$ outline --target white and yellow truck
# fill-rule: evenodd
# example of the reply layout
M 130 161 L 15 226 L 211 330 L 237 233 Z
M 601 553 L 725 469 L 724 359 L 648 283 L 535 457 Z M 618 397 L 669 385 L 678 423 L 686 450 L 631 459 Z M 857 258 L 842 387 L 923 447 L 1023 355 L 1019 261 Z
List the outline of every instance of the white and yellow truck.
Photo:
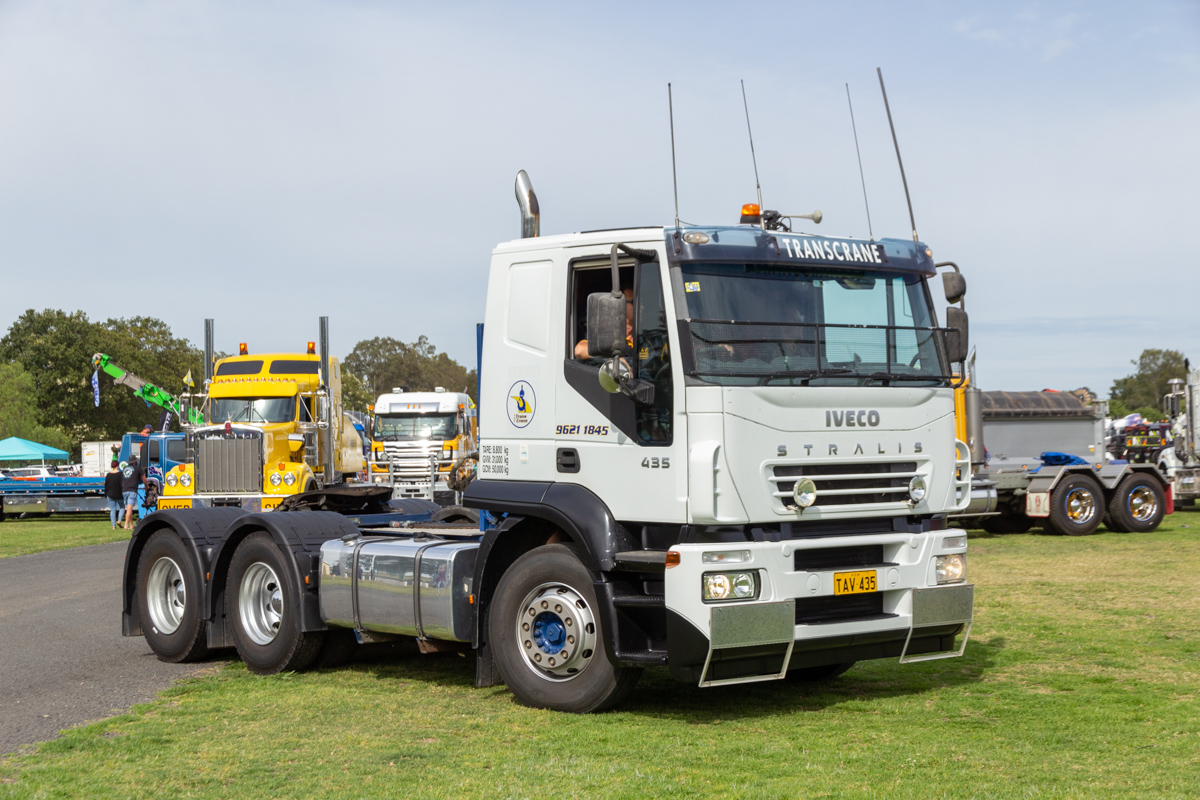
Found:
M 437 492 L 450 490 L 447 479 L 455 462 L 477 451 L 477 425 L 476 406 L 468 394 L 447 391 L 440 386 L 431 392 L 409 392 L 397 387 L 377 399 L 374 405 L 371 431 L 372 447 L 371 481 L 392 484 L 396 498 L 416 497 L 432 500 Z

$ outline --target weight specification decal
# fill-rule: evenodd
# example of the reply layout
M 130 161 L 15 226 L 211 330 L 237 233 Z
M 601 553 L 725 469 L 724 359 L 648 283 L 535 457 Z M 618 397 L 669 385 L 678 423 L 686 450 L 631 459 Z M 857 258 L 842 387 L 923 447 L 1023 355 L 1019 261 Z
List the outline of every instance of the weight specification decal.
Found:
M 500 475 L 507 476 L 509 472 L 509 454 L 507 446 L 495 445 L 482 445 L 480 452 L 479 470 L 482 475 Z

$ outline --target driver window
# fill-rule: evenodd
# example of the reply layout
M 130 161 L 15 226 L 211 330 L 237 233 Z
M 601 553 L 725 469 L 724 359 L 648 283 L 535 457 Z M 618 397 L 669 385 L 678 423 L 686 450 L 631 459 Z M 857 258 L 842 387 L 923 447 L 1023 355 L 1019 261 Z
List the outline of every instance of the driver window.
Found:
M 653 383 L 655 387 L 654 403 L 648 406 L 638 405 L 636 416 L 639 443 L 646 445 L 669 445 L 672 441 L 672 387 L 670 353 L 664 300 L 658 263 L 639 264 L 635 293 L 635 356 L 637 363 L 634 373 L 635 377 Z
M 593 262 L 577 266 L 572 271 L 571 309 L 569 314 L 567 356 L 589 366 L 600 367 L 603 363 L 603 359 L 589 357 L 586 352 L 587 324 L 587 298 L 589 294 L 611 292 L 612 288 L 610 261 L 606 259 L 601 262 Z M 634 268 L 632 258 L 619 261 L 619 272 L 620 288 L 632 292 L 634 280 Z

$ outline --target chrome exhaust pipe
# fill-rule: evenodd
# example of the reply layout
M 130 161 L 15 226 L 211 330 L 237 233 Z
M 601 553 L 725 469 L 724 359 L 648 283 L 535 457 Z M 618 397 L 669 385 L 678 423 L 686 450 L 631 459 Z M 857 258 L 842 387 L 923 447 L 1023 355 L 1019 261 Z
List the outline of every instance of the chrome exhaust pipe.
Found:
M 534 238 L 539 236 L 540 226 L 540 211 L 538 201 L 528 175 L 524 170 L 520 170 L 516 176 L 515 187 L 516 198 L 521 211 L 521 238 Z

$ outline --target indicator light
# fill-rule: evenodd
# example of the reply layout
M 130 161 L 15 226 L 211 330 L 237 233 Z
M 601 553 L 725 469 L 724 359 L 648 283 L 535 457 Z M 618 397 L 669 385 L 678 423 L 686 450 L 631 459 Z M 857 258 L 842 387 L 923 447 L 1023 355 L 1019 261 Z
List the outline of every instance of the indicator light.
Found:
M 307 344 L 307 354 L 315 354 L 315 342 L 309 341 Z
M 247 343 L 239 343 L 239 355 L 248 355 L 248 348 Z

